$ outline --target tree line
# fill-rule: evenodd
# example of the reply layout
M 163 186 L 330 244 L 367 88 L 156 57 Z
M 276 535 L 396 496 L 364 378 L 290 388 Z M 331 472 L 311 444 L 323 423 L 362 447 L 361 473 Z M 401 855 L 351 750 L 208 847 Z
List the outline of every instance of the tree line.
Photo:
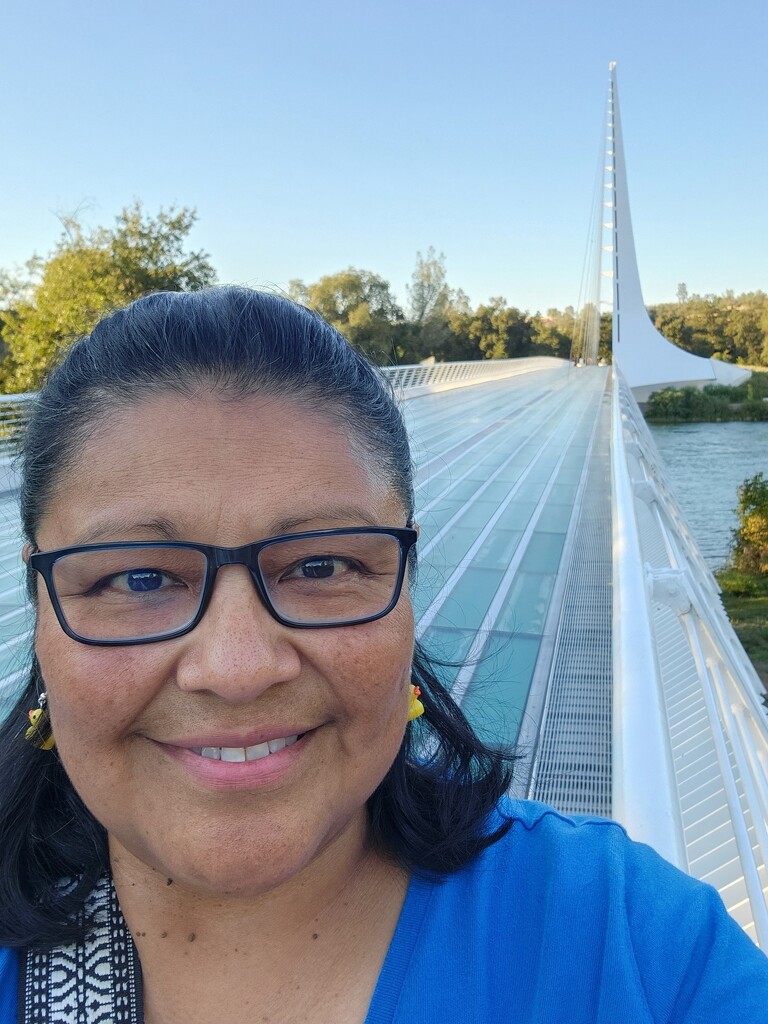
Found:
M 8 394 L 36 389 L 61 350 L 90 330 L 104 313 L 152 291 L 197 289 L 215 283 L 217 275 L 208 253 L 186 250 L 187 237 L 196 220 L 194 209 L 164 210 L 150 217 L 137 202 L 120 213 L 112 227 L 87 230 L 76 216 L 62 219 L 62 235 L 48 258 L 32 257 L 21 274 L 0 271 L 0 389 Z M 424 360 L 446 361 L 505 358 L 542 354 L 569 356 L 574 319 L 572 311 L 547 317 L 527 314 L 497 296 L 473 308 L 463 290 L 451 288 L 447 282 L 445 257 L 431 249 L 417 256 L 405 307 L 399 304 L 385 278 L 370 271 L 350 267 L 309 284 L 294 279 L 288 286 L 288 296 L 316 310 L 373 361 L 382 365 L 415 363 Z
M 665 423 L 743 421 L 768 422 L 768 371 L 754 370 L 749 380 L 737 386 L 709 385 L 701 389 L 690 387 L 676 389 L 666 388 L 652 394 L 643 410 L 646 419 L 651 422 Z
M 188 250 L 188 236 L 197 216 L 190 208 L 163 210 L 151 217 L 138 201 L 120 212 L 111 228 L 87 229 L 76 216 L 62 218 L 62 235 L 47 258 L 33 257 L 21 272 L 0 271 L 0 390 L 8 394 L 36 389 L 59 353 L 76 338 L 88 332 L 103 314 L 155 290 L 195 290 L 216 283 L 216 271 L 207 252 Z M 380 365 L 504 358 L 544 355 L 578 358 L 581 328 L 590 310 L 550 309 L 545 313 L 522 311 L 499 296 L 473 307 L 466 293 L 448 284 L 445 256 L 432 248 L 417 254 L 404 305 L 399 304 L 388 281 L 373 272 L 351 267 L 308 284 L 294 279 L 288 286 L 288 296 L 314 309 L 343 333 L 354 346 Z M 686 296 L 678 289 L 678 303 L 656 306 L 650 313 L 669 338 L 696 353 L 768 365 L 768 298 L 761 291 L 744 296 Z M 610 315 L 600 317 L 600 356 L 610 359 Z
M 758 366 L 768 366 L 768 294 L 760 290 L 737 295 L 730 289 L 722 295 L 689 295 L 687 287 L 683 282 L 677 289 L 677 301 L 649 307 L 649 313 L 657 328 L 671 341 L 680 347 L 699 356 L 720 358 L 730 362 Z

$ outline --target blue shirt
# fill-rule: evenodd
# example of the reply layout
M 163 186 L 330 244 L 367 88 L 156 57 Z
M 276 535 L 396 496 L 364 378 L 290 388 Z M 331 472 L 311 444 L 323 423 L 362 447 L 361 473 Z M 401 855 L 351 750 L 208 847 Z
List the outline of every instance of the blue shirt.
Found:
M 538 803 L 516 802 L 509 806 L 515 822 L 509 834 L 466 867 L 442 882 L 414 876 L 364 1024 L 722 1024 L 768 1024 L 768 960 L 726 912 L 716 891 L 670 866 L 647 846 L 630 842 L 620 825 L 599 819 L 572 820 Z M 0 1024 L 15 1023 L 18 967 L 15 953 L 0 950 Z

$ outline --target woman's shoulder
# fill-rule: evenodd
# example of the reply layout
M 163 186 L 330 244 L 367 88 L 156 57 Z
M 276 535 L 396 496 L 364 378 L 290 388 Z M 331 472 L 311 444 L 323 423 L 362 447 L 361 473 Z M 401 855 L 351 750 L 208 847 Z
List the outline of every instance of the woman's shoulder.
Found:
M 551 806 L 536 801 L 503 797 L 485 823 L 487 833 L 499 831 L 502 837 L 485 849 L 482 854 L 468 865 L 467 877 L 476 876 L 487 880 L 496 872 L 506 876 L 513 871 L 517 879 L 533 871 L 538 878 L 553 870 L 566 876 L 576 871 L 582 878 L 594 871 L 602 874 L 609 864 L 615 869 L 626 858 L 650 856 L 651 860 L 662 861 L 650 848 L 631 840 L 623 826 L 612 819 L 562 813 Z M 618 880 L 614 870 L 610 880 Z
M 18 954 L 16 950 L 0 947 L 0 1024 L 13 1024 L 16 1020 L 19 969 L 18 962 Z
M 496 828 L 503 822 L 508 823 L 508 830 L 501 841 L 488 848 L 488 862 L 496 860 L 501 864 L 510 860 L 519 860 L 522 868 L 534 854 L 539 874 L 544 864 L 551 866 L 569 864 L 584 870 L 592 865 L 603 869 L 609 861 L 615 865 L 627 857 L 645 859 L 657 866 L 668 865 L 649 847 L 631 840 L 624 827 L 614 820 L 594 816 L 565 814 L 548 805 L 536 801 L 504 798 L 498 804 L 488 823 L 490 829 Z M 483 870 L 486 865 L 479 864 Z
M 725 913 L 722 902 L 716 890 L 669 863 L 650 846 L 632 839 L 623 826 L 613 820 L 587 816 L 568 816 L 547 805 L 532 801 L 505 799 L 496 807 L 495 818 L 509 820 L 511 827 L 503 838 L 489 848 L 472 866 L 479 879 L 489 880 L 494 876 L 515 880 L 512 890 L 531 899 L 570 908 L 570 912 L 584 904 L 586 912 L 600 906 L 625 916 L 632 926 L 652 915 L 671 916 L 681 923 L 680 914 L 697 928 L 703 917 Z M 541 879 L 557 879 L 557 885 L 541 886 Z M 526 881 L 539 883 L 529 887 Z
M 551 1006 L 551 1014 L 529 1019 L 556 1020 L 561 992 L 569 991 L 574 1020 L 619 1020 L 608 1010 L 619 1008 L 629 1020 L 729 1021 L 729 1007 L 738 1006 L 743 1020 L 762 1019 L 753 1013 L 768 1000 L 768 960 L 728 914 L 717 892 L 668 863 L 648 846 L 631 840 L 621 825 L 604 819 L 568 816 L 542 804 L 505 799 L 488 826 L 494 829 L 503 818 L 511 824 L 506 834 L 461 871 L 432 888 L 423 937 L 444 951 L 446 935 L 459 934 L 472 962 L 504 964 L 510 979 L 510 1005 Z M 575 1006 L 594 1007 L 600 1003 L 606 1012 L 580 1016 Z M 457 961 L 449 966 L 453 976 L 464 968 Z

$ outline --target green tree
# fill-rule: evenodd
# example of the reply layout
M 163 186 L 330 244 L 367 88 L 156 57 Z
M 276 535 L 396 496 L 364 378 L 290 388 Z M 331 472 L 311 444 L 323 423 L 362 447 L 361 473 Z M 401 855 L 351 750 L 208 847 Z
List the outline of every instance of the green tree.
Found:
M 602 312 L 600 319 L 598 359 L 608 363 L 612 361 L 612 312 Z
M 464 291 L 451 289 L 447 282 L 444 254 L 436 254 L 434 247 L 430 247 L 425 257 L 418 251 L 415 267 L 407 291 L 409 300 L 406 325 L 402 337 L 404 341 L 398 352 L 401 362 L 416 362 L 430 357 L 440 361 L 452 361 L 478 357 L 477 349 L 470 347 L 468 354 L 464 343 L 454 335 L 451 325 L 452 314 L 469 312 L 469 300 Z
M 558 310 L 552 308 L 547 310 L 546 317 L 537 312 L 531 319 L 531 354 L 551 356 L 568 359 L 570 354 L 573 338 L 574 319 L 572 315 L 569 317 Z
M 680 303 L 676 306 L 670 303 L 659 306 L 655 311 L 651 310 L 651 315 L 656 327 L 670 342 L 687 351 L 691 351 L 693 340 L 693 329 L 687 321 L 684 308 Z
M 114 227 L 86 230 L 76 217 L 63 219 L 63 234 L 48 259 L 34 258 L 27 263 L 28 283 L 7 277 L 0 284 L 0 306 L 2 310 L 2 337 L 7 352 L 3 364 L 3 385 L 6 392 L 23 391 L 36 388 L 62 349 L 90 330 L 107 311 L 122 306 L 143 295 L 160 290 L 194 290 L 214 283 L 215 273 L 206 252 L 185 252 L 185 241 L 197 217 L 192 209 L 161 209 L 155 218 L 145 214 L 139 202 L 119 213 Z
M 677 303 L 665 303 L 649 309 L 649 314 L 659 330 L 673 343 L 697 355 L 756 365 L 768 365 L 768 294 L 758 291 L 736 295 L 729 289 L 721 295 L 689 295 L 684 285 L 678 285 Z
M 725 320 L 724 333 L 729 340 L 737 360 L 752 365 L 759 364 L 762 358 L 766 332 L 764 321 L 768 320 L 768 298 L 762 292 L 745 294 L 732 301 L 725 312 Z
M 505 298 L 495 297 L 473 311 L 454 312 L 450 319 L 452 333 L 464 344 L 475 352 L 474 359 L 479 355 L 483 358 L 515 358 L 530 355 L 532 335 L 532 324 L 530 319 L 514 307 L 507 306 Z
M 571 350 L 573 360 L 583 360 L 588 363 L 597 360 L 599 356 L 601 323 L 599 306 L 593 302 L 587 302 L 574 319 L 573 342 Z
M 445 255 L 441 253 L 437 256 L 434 247 L 430 246 L 425 257 L 417 251 L 416 265 L 412 275 L 411 282 L 406 288 L 409 301 L 408 318 L 413 324 L 421 326 L 435 318 L 446 319 L 451 303 L 451 296 L 446 277 Z
M 691 349 L 695 354 L 709 357 L 717 354 L 721 357 L 728 358 L 729 347 L 724 332 L 724 318 L 722 314 L 721 299 L 712 293 L 704 296 L 693 295 L 686 309 L 686 320 L 692 326 Z
M 289 283 L 289 294 L 291 298 L 315 310 L 346 337 L 351 344 L 373 361 L 381 365 L 397 361 L 397 346 L 404 315 L 391 293 L 389 283 L 376 274 L 351 267 L 344 271 L 323 277 L 317 282 L 308 286 L 298 279 Z
M 745 481 L 738 489 L 738 526 L 733 535 L 732 563 L 736 569 L 752 575 L 768 576 L 768 481 L 761 472 Z

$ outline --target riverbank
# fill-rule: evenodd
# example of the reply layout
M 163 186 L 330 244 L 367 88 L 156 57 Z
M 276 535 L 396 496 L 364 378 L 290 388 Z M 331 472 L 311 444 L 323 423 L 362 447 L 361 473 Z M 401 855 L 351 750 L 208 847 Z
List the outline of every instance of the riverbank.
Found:
M 651 395 L 649 401 L 641 407 L 647 422 L 660 424 L 743 421 L 750 422 L 768 422 L 768 371 L 753 370 L 751 379 L 735 388 L 722 385 L 709 385 L 700 390 L 693 387 L 678 389 L 667 388 Z
M 721 588 L 723 605 L 737 635 L 767 690 L 762 698 L 768 707 L 768 577 L 748 576 L 731 569 L 726 569 L 715 574 Z

